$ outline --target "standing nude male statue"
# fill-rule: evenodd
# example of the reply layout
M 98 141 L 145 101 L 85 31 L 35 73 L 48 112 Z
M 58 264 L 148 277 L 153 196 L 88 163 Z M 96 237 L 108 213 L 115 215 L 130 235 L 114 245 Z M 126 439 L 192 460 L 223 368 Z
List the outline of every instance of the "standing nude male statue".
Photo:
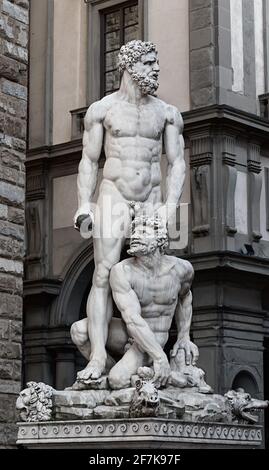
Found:
M 159 66 L 156 47 L 150 42 L 132 41 L 121 48 L 119 56 L 119 68 L 122 75 L 119 91 L 107 96 L 90 106 L 85 117 L 85 130 L 83 138 L 83 153 L 78 175 L 78 194 L 79 208 L 75 215 L 75 226 L 79 229 L 84 220 L 90 217 L 93 228 L 93 238 L 95 269 L 92 285 L 87 304 L 88 332 L 91 345 L 90 363 L 77 375 L 81 380 L 98 379 L 104 371 L 107 358 L 106 345 L 109 325 L 112 315 L 112 301 L 109 280 L 110 270 L 120 259 L 121 251 L 126 239 L 126 232 L 122 230 L 122 223 L 128 229 L 131 221 L 129 207 L 131 201 L 147 203 L 159 208 L 159 213 L 167 221 L 179 200 L 183 186 L 185 174 L 183 124 L 179 111 L 174 107 L 165 103 L 154 96 L 158 86 Z M 98 163 L 103 143 L 106 157 L 97 203 L 98 217 L 94 216 L 91 203 L 97 182 Z M 164 143 L 168 165 L 166 180 L 166 194 L 163 202 L 161 192 L 161 174 L 160 163 Z M 112 210 L 118 205 L 126 208 L 122 218 Z M 108 198 L 112 209 L 108 219 L 106 214 Z M 113 228 L 109 233 L 107 228 Z

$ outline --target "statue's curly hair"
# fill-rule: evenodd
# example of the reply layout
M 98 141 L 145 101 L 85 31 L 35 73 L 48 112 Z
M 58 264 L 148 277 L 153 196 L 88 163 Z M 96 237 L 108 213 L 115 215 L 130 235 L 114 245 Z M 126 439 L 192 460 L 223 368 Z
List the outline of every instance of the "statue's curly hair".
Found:
M 148 226 L 149 227 L 153 227 L 154 229 L 157 245 L 160 249 L 161 252 L 164 252 L 167 247 L 169 243 L 168 233 L 167 228 L 164 224 L 162 219 L 156 213 L 154 216 L 150 217 L 144 214 L 135 216 L 133 220 L 131 226 L 132 233 L 138 225 Z
M 153 51 L 157 53 L 156 45 L 151 42 L 144 42 L 140 40 L 133 40 L 124 45 L 121 48 L 118 57 L 118 66 L 120 73 L 123 73 L 126 68 L 131 67 L 135 63 L 139 61 L 142 55 Z

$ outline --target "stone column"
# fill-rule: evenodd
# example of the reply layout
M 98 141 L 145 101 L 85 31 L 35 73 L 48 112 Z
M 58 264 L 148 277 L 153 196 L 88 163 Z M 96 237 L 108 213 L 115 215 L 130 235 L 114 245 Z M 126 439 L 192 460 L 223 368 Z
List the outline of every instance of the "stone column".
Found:
M 215 104 L 217 100 L 215 70 L 216 62 L 215 53 L 217 42 L 215 35 L 215 19 L 214 10 L 215 2 L 212 0 L 190 0 L 189 4 L 190 12 L 190 75 L 191 97 L 191 105 L 192 109 Z
M 29 17 L 28 12 L 29 4 L 28 0 L 0 0 L 0 9 L 1 13 L 0 26 L 0 143 L 1 150 L 0 161 L 0 448 L 15 446 L 16 430 L 15 404 L 16 396 L 21 388 L 21 367 L 22 319 L 23 267 L 24 243 L 24 228 L 25 170 L 24 166 L 26 147 L 27 94 L 28 34 Z
M 74 355 L 75 353 L 73 347 L 69 348 L 67 347 L 57 351 L 55 359 L 56 374 L 56 381 L 55 385 L 56 389 L 62 390 L 66 387 L 71 386 L 74 382 L 76 376 L 75 373 L 75 359 Z

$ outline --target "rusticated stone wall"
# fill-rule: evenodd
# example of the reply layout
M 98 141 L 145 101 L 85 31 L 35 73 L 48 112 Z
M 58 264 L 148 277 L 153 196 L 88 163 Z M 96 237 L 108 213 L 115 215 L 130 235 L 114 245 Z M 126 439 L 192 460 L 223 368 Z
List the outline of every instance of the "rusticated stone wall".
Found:
M 25 189 L 25 165 L 27 114 L 27 80 L 28 46 L 29 0 L 0 0 L 0 145 L 1 149 L 0 160 L 0 448 L 14 446 L 17 433 L 15 411 L 15 402 L 17 393 L 21 390 L 22 328 L 23 257 L 24 251 L 24 211 Z

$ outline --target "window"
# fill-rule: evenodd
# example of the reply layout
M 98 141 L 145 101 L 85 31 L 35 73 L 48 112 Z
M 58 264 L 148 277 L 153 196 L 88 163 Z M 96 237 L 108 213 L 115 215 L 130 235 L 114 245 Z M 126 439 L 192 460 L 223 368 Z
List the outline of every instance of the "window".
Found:
M 148 0 L 89 0 L 88 5 L 88 48 L 87 81 L 87 106 L 98 100 L 106 94 L 112 93 L 119 85 L 119 79 L 116 68 L 117 54 L 122 44 L 126 41 L 134 39 L 148 40 Z
M 129 41 L 136 39 L 139 39 L 140 34 L 139 23 L 139 13 L 138 2 L 131 1 L 103 11 L 101 13 L 101 91 L 102 96 L 107 95 L 119 89 L 120 81 L 120 77 L 117 68 L 117 60 L 119 51 L 121 46 Z

